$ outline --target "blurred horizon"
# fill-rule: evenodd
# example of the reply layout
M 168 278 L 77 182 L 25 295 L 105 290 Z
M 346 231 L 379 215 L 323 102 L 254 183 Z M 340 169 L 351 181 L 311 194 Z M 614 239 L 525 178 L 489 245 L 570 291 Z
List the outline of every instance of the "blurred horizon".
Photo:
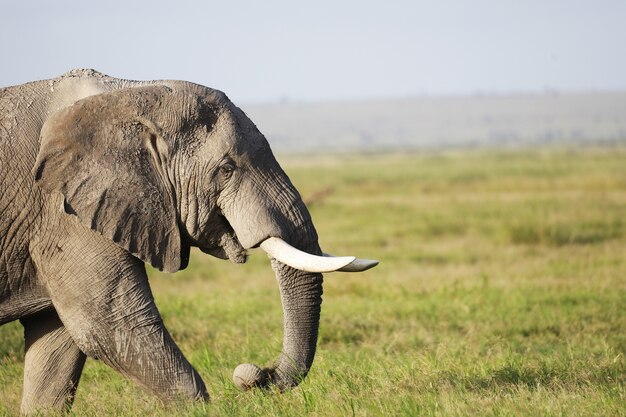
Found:
M 626 91 L 620 92 L 562 93 L 456 96 L 435 96 L 327 102 L 289 102 L 241 106 L 268 139 L 273 149 L 280 153 L 361 152 L 386 152 L 484 148 L 503 148 L 510 149 L 542 145 L 558 146 L 587 145 L 626 145 Z

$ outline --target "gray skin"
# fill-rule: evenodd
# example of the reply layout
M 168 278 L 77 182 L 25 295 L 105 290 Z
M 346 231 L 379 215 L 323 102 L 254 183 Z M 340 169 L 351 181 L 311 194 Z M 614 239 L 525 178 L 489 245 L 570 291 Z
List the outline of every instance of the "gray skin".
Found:
M 146 274 L 144 261 L 163 271 L 174 272 L 187 266 L 191 245 L 217 257 L 241 263 L 246 261 L 246 251 L 269 237 L 279 237 L 302 251 L 321 256 L 317 235 L 304 203 L 273 155 L 266 140 L 249 118 L 220 91 L 184 81 L 139 82 L 112 78 L 90 70 L 74 70 L 58 78 L 0 89 L 0 325 L 17 319 L 24 325 L 26 353 L 21 411 L 26 414 L 70 408 L 86 357 L 98 358 L 164 400 L 181 399 L 208 400 L 206 386 L 170 336 L 155 305 Z M 315 354 L 322 293 L 322 274 L 302 272 L 272 259 L 283 303 L 284 325 L 283 350 L 273 366 L 263 369 L 248 386 L 276 386 L 282 390 L 297 385 L 309 370 Z

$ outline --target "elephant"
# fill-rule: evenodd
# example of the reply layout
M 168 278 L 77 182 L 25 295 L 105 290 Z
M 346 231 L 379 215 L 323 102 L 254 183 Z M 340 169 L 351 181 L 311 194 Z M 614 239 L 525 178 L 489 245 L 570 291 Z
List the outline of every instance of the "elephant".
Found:
M 296 386 L 308 373 L 316 354 L 324 271 L 363 271 L 378 262 L 323 254 L 310 215 L 299 194 L 275 158 L 265 137 L 241 109 L 235 106 L 223 92 L 183 80 L 133 81 L 111 77 L 90 69 L 77 69 L 55 78 L 0 89 L 0 325 L 17 319 L 23 324 L 25 343 L 24 376 L 21 413 L 29 414 L 70 409 L 86 357 L 97 358 L 163 400 L 209 400 L 204 382 L 170 336 L 156 307 L 147 278 L 145 262 L 169 274 L 187 267 L 191 246 L 213 256 L 240 264 L 246 261 L 249 249 L 259 247 L 267 252 L 279 286 L 283 309 L 284 331 L 282 352 L 272 366 L 239 365 L 232 376 L 239 388 L 274 387 L 282 391 Z

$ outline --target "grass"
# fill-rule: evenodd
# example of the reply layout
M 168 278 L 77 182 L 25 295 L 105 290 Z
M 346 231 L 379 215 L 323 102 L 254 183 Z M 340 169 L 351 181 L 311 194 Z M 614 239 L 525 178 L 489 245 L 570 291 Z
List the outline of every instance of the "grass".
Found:
M 282 337 L 282 319 L 278 292 L 266 256 L 255 252 L 247 265 L 237 266 L 194 252 L 189 269 L 171 276 L 151 271 L 151 281 L 160 311 L 175 340 L 202 375 L 212 395 L 212 403 L 164 405 L 98 362 L 89 359 L 73 409 L 73 415 L 176 415 L 449 416 L 487 416 L 534 415 L 551 416 L 626 415 L 626 148 L 544 149 L 521 151 L 472 151 L 378 156 L 283 158 L 283 165 L 309 204 L 325 251 L 380 258 L 382 265 L 364 274 L 326 274 L 318 353 L 309 377 L 300 387 L 287 393 L 239 392 L 231 381 L 232 369 L 241 362 L 269 363 L 279 353 Z M 11 415 L 19 410 L 23 349 L 19 323 L 0 327 L 0 414 Z

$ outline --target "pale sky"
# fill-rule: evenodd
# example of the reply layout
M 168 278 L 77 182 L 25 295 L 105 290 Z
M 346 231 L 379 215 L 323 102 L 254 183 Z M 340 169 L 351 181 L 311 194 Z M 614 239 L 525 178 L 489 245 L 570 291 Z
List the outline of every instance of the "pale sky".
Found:
M 2 0 L 0 11 L 0 87 L 54 77 L 72 68 L 89 67 L 116 77 L 135 79 L 184 79 L 223 90 L 237 103 L 273 102 L 284 99 L 306 101 L 463 94 L 562 91 L 626 90 L 626 0 L 443 0 L 421 1 L 322 0 L 302 2 L 290 0 L 240 1 L 161 0 L 143 1 Z

